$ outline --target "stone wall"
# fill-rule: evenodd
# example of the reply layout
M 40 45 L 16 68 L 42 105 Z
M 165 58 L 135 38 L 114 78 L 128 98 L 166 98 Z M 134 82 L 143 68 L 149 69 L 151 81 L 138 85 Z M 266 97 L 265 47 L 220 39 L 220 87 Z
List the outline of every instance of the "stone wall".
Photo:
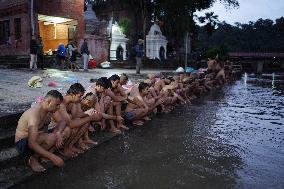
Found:
M 90 53 L 94 59 L 95 59 L 98 64 L 108 60 L 109 52 L 109 47 L 110 43 L 107 38 L 103 38 L 99 36 L 93 35 L 86 35 L 85 38 L 88 39 L 88 46 Z M 83 42 L 83 40 L 80 41 L 80 47 Z

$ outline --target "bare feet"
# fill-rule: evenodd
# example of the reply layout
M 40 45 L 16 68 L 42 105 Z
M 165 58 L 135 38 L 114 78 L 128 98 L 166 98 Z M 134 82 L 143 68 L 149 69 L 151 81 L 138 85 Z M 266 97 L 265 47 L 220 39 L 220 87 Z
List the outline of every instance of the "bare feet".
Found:
M 145 123 L 144 122 L 140 120 L 138 120 L 131 122 L 134 124 L 132 125 L 141 126 Z
M 29 159 L 28 163 L 32 170 L 36 172 L 44 172 L 46 169 L 39 163 L 37 159 L 32 156 L 29 158 Z
M 73 158 L 77 156 L 77 154 L 68 148 L 66 148 L 62 151 L 59 151 L 59 154 L 60 152 L 63 156 L 68 157 L 72 157 Z
M 84 151 L 80 149 L 75 147 L 76 146 L 72 146 L 68 147 L 71 148 L 69 149 L 76 153 L 79 154 L 85 153 L 84 152 Z
M 79 144 L 78 142 L 78 147 L 84 151 L 87 151 L 90 147 L 87 146 L 84 142 L 80 142 Z
M 150 121 L 152 119 L 150 117 L 146 116 L 143 118 L 145 121 Z
M 94 141 L 90 139 L 85 140 L 83 141 L 85 144 L 98 145 L 98 142 Z
M 121 134 L 121 131 L 118 129 L 114 128 L 110 130 L 112 133 L 120 135 L 118 134 Z
M 119 129 L 121 128 L 127 130 L 128 130 L 130 129 L 126 126 L 122 124 L 120 124 L 116 127 Z

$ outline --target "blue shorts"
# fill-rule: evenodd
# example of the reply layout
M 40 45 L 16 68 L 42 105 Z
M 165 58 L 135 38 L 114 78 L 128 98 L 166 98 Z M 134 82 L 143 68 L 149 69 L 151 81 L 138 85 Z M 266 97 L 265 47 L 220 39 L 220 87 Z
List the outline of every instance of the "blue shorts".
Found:
M 57 125 L 53 126 L 53 127 L 48 129 L 48 133 L 53 133 L 58 129 L 58 125 Z
M 29 139 L 25 138 L 23 139 L 22 139 L 17 142 L 16 143 L 16 148 L 19 153 L 25 156 L 30 156 L 34 154 L 34 151 L 33 150 L 29 148 L 28 141 L 28 140 Z
M 130 121 L 134 119 L 136 115 L 134 112 L 125 112 L 124 115 L 125 119 L 130 120 Z

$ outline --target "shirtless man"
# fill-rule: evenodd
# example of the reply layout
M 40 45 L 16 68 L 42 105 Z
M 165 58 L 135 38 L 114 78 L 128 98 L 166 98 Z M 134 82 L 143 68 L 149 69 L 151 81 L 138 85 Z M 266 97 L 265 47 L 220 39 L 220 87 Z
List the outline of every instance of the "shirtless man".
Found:
M 62 159 L 51 152 L 50 151 L 54 146 L 59 147 L 62 145 L 61 137 L 54 133 L 47 133 L 48 125 L 50 123 L 52 114 L 58 109 L 63 100 L 62 94 L 55 90 L 52 90 L 47 93 L 42 103 L 37 104 L 23 113 L 18 122 L 15 137 L 15 141 L 17 150 L 23 155 L 30 156 L 29 161 L 29 165 L 33 171 L 38 172 L 46 171 L 45 169 L 39 162 L 39 157 L 42 157 L 52 161 L 55 166 L 61 167 L 64 165 L 64 161 Z M 59 126 L 60 128 L 64 127 L 64 122 L 60 122 Z
M 66 124 L 71 130 L 71 135 L 67 141 L 65 143 L 63 151 L 63 155 L 70 157 L 73 157 L 78 155 L 78 153 L 83 153 L 82 149 L 80 149 L 82 144 L 79 144 L 78 148 L 74 146 L 84 134 L 89 127 L 90 126 L 90 122 L 94 121 L 98 121 L 101 119 L 101 115 L 97 113 L 90 116 L 86 115 L 88 114 L 81 113 L 80 109 L 79 104 L 83 95 L 85 91 L 84 87 L 80 84 L 76 83 L 71 85 L 63 99 L 63 101 L 60 105 L 60 106 L 59 110 L 55 112 L 53 117 L 54 117 L 56 122 L 63 120 Z
M 112 98 L 117 99 L 113 92 L 109 89 L 111 85 L 110 81 L 105 77 L 101 77 L 93 84 L 87 88 L 86 93 L 93 93 L 97 98 L 98 103 L 96 104 L 97 106 L 96 112 L 97 111 L 101 113 L 104 113 L 111 116 L 114 115 L 113 111 L 113 107 Z M 122 132 L 117 128 L 116 128 L 114 123 L 113 120 L 114 119 L 109 119 L 105 117 L 104 116 L 100 123 L 101 125 L 101 129 L 104 130 L 105 130 L 106 126 L 106 121 L 108 121 L 110 126 L 110 131 L 117 134 L 119 134 Z M 118 122 L 122 122 L 121 116 L 117 116 L 119 120 L 118 121 Z
M 104 119 L 117 121 L 121 121 L 124 119 L 120 116 L 117 116 L 105 114 L 104 112 L 100 112 L 101 111 L 100 107 L 99 106 L 99 102 L 98 104 L 97 97 L 92 93 L 90 92 L 85 95 L 84 96 L 82 101 L 81 102 L 82 109 L 86 114 L 91 115 L 97 112 L 98 112 L 102 113 L 101 114 L 103 118 Z
M 111 94 L 110 97 L 112 97 L 113 101 L 113 105 L 115 108 L 115 112 L 117 116 L 121 116 L 121 112 L 122 104 L 125 104 L 127 99 L 127 95 L 124 91 L 124 90 L 120 84 L 120 78 L 119 76 L 115 74 L 110 77 L 109 80 L 111 84 L 111 88 L 109 89 L 108 89 L 107 88 L 108 94 Z M 118 122 L 117 124 L 117 128 L 120 129 L 124 129 L 128 130 L 129 128 L 125 126 L 122 122 Z M 115 95 L 113 97 L 111 93 L 111 92 Z M 108 91 L 109 90 L 111 90 L 112 91 Z
M 134 85 L 129 79 L 127 75 L 124 73 L 122 75 L 121 73 L 120 79 L 120 83 L 119 83 L 122 88 L 124 92 L 124 93 L 128 95 L 130 93 L 131 89 Z
M 129 99 L 132 101 L 130 102 L 129 102 L 126 108 L 124 116 L 134 124 L 134 125 L 141 126 L 144 124 L 144 121 L 142 121 L 143 117 L 145 117 L 149 112 L 149 107 L 145 101 L 144 102 L 144 97 L 148 94 L 149 90 L 149 88 L 148 84 L 142 82 L 138 85 L 133 86 L 130 92 Z

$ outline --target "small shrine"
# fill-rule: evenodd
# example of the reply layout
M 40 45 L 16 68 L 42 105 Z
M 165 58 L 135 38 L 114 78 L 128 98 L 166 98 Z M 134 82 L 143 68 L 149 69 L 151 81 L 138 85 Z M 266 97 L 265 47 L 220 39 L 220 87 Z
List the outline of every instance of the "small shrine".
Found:
M 123 61 L 127 59 L 126 54 L 127 50 L 126 49 L 126 44 L 129 39 L 126 38 L 126 35 L 123 34 L 117 23 L 116 23 L 112 25 L 111 43 L 110 50 L 110 60 L 114 60 Z
M 157 24 L 153 24 L 151 27 L 149 32 L 147 36 L 146 34 L 146 56 L 150 59 L 158 59 L 162 61 L 166 59 L 167 44 L 168 42 L 166 39 L 166 38 L 162 33 L 159 26 Z

